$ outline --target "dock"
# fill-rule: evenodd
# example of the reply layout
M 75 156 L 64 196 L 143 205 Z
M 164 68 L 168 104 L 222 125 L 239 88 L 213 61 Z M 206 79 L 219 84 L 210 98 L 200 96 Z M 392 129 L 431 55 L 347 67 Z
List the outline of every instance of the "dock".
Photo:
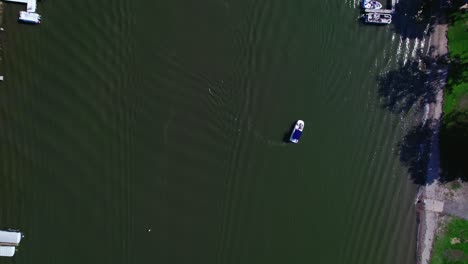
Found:
M 367 13 L 379 13 L 388 14 L 392 14 L 394 13 L 394 9 L 364 9 L 364 12 Z
M 39 24 L 40 22 L 41 17 L 40 15 L 36 13 L 37 5 L 37 0 L 4 0 L 2 1 L 8 2 L 12 2 L 17 3 L 26 4 L 26 11 L 20 11 L 19 21 L 28 23 Z
M 12 2 L 26 4 L 27 6 L 27 12 L 30 12 L 35 13 L 36 11 L 36 0 L 3 0 L 7 2 Z

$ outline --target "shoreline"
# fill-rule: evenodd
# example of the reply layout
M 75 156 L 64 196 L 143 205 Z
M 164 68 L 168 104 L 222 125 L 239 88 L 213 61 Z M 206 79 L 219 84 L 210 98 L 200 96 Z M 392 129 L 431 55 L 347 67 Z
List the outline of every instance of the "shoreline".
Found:
M 430 121 L 429 127 L 433 132 L 430 141 L 430 152 L 425 185 L 420 187 L 416 201 L 416 212 L 418 225 L 416 254 L 417 258 L 416 264 L 428 264 L 430 260 L 435 234 L 439 224 L 439 213 L 443 211 L 444 191 L 438 180 L 440 164 L 439 149 L 439 130 L 442 114 L 443 90 L 447 81 L 448 65 L 442 64 L 437 61 L 441 58 L 448 56 L 448 43 L 447 34 L 448 26 L 446 16 L 443 10 L 438 10 L 436 16 L 436 22 L 430 37 L 429 44 L 431 48 L 427 55 L 435 60 L 430 66 L 429 75 L 429 84 L 436 94 L 436 98 L 435 102 L 426 104 L 425 107 L 429 109 L 426 120 Z M 441 203 L 441 207 L 434 205 Z M 427 121 L 423 120 L 423 125 Z

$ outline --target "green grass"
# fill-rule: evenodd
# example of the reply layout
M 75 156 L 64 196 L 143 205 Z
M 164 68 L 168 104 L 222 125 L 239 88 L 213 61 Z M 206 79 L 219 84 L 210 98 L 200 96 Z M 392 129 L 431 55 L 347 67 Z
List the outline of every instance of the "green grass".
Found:
M 448 84 L 444 100 L 444 112 L 446 116 L 450 116 L 455 111 L 468 111 L 468 35 L 467 31 L 468 27 L 468 13 L 456 12 L 450 16 L 450 20 L 454 22 L 450 26 L 448 32 L 448 38 L 449 54 L 452 61 L 450 68 Z
M 456 218 L 453 218 L 445 227 L 444 233 L 441 235 L 436 237 L 433 247 L 431 260 L 430 264 L 468 264 L 468 221 Z
M 453 181 L 455 182 L 452 182 L 450 187 L 451 187 L 452 190 L 458 190 L 461 186 L 461 184 L 457 181 Z

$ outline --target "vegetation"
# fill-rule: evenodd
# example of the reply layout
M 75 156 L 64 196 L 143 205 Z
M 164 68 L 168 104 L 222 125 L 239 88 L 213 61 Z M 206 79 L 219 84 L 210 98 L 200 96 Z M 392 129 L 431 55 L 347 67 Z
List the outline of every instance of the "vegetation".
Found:
M 468 180 L 468 164 L 465 157 L 468 153 L 468 36 L 467 32 L 468 26 L 468 14 L 457 11 L 450 15 L 451 24 L 448 33 L 450 62 L 449 79 L 444 98 L 444 115 L 441 130 L 441 151 L 442 155 L 441 159 L 443 172 L 443 179 L 448 180 L 452 180 L 456 178 L 460 178 L 464 180 Z
M 451 189 L 454 190 L 458 190 L 461 186 L 461 185 L 458 181 L 454 181 L 451 185 Z
M 464 264 L 468 263 L 468 221 L 456 218 L 454 218 L 446 225 L 444 229 L 444 233 L 436 237 L 432 253 L 432 258 L 430 264 Z
M 446 115 L 450 115 L 458 111 L 468 111 L 468 101 L 462 99 L 468 99 L 468 36 L 467 32 L 468 26 L 468 13 L 457 12 L 457 13 L 451 15 L 451 19 L 453 23 L 450 27 L 448 32 L 450 57 L 452 58 L 451 71 L 448 84 L 448 92 L 445 97 L 444 111 Z

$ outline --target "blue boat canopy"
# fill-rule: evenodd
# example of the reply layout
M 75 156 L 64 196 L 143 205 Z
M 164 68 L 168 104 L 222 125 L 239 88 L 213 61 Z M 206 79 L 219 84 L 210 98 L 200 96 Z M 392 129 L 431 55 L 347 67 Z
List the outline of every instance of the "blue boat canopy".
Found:
M 299 140 L 302 134 L 302 131 L 298 130 L 295 130 L 292 136 L 292 140 L 293 139 Z

